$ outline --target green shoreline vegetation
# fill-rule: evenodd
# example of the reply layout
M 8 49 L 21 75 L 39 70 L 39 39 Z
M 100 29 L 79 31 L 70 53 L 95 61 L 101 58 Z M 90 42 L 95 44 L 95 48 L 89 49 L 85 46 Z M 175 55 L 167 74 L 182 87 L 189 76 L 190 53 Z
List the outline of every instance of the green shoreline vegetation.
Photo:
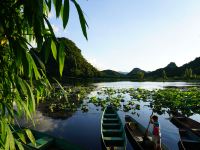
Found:
M 149 90 L 137 88 L 137 89 L 132 88 L 126 89 L 124 89 L 102 88 L 97 94 L 97 96 L 91 97 L 88 103 L 92 103 L 96 106 L 100 106 L 105 109 L 106 105 L 111 104 L 119 109 L 121 109 L 126 112 L 131 110 L 133 114 L 135 111 L 140 109 L 140 101 L 147 102 L 149 107 L 151 107 L 153 111 L 159 114 L 168 113 L 175 110 L 180 111 L 185 115 L 190 116 L 194 114 L 200 114 L 200 88 L 196 87 L 183 87 L 181 88 L 171 88 L 161 89 Z M 131 98 L 124 103 L 124 97 L 128 94 Z
M 131 111 L 134 115 L 140 108 L 140 101 L 144 102 L 156 113 L 160 114 L 166 113 L 170 114 L 170 111 L 177 110 L 181 112 L 185 115 L 190 116 L 194 114 L 200 114 L 200 87 L 185 87 L 173 88 L 173 87 L 162 89 L 149 90 L 138 88 L 137 89 L 131 88 L 118 89 L 112 88 L 104 88 L 98 89 L 96 94 L 88 97 L 88 94 L 93 91 L 97 91 L 95 87 L 67 87 L 66 91 L 68 99 L 66 100 L 63 94 L 60 90 L 54 91 L 50 98 L 46 100 L 40 104 L 41 110 L 45 115 L 55 118 L 67 118 L 79 108 L 84 112 L 88 112 L 88 105 L 89 103 L 93 104 L 97 107 L 101 107 L 102 111 L 107 105 L 112 105 L 121 110 L 125 112 Z M 129 99 L 124 100 L 127 95 L 129 96 Z M 46 109 L 43 109 L 45 105 Z
M 83 99 L 87 97 L 87 95 L 96 87 L 92 86 L 87 87 L 79 86 L 64 86 L 63 88 L 65 92 L 62 90 L 57 86 L 52 89 L 51 94 L 46 97 L 38 106 L 38 110 L 42 112 L 44 114 L 42 115 L 48 116 L 54 118 L 66 118 L 70 117 L 73 113 L 77 111 L 77 110 L 81 105 L 83 103 Z

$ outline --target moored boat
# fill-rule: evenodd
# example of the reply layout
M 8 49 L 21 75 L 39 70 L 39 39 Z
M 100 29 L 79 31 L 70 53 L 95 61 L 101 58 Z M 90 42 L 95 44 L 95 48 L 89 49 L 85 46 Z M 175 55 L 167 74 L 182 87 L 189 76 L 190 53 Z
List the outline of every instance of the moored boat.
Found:
M 83 149 L 78 146 L 73 144 L 72 144 L 65 140 L 60 138 L 55 137 L 45 133 L 30 129 L 35 139 L 35 144 L 31 143 L 32 142 L 27 139 L 26 145 L 24 142 L 23 145 L 26 150 L 67 150 L 71 149 L 75 150 L 79 150 Z M 15 125 L 15 130 L 19 130 L 20 129 L 16 126 Z
M 114 149 L 121 150 L 125 150 L 126 148 L 126 143 L 125 132 L 124 132 L 122 123 L 117 113 L 112 106 L 107 106 L 102 115 L 101 122 L 101 134 L 103 149 L 112 150 L 116 150 Z
M 179 147 L 180 150 L 199 150 L 200 148 L 200 137 L 199 137 L 189 130 L 185 129 L 179 129 L 180 138 L 180 142 L 178 143 Z
M 143 126 L 133 118 L 131 116 L 127 115 L 125 117 L 126 124 L 125 122 L 126 135 L 128 136 L 129 140 L 131 143 L 134 149 L 139 150 L 154 150 L 154 142 L 152 140 L 152 136 L 153 136 L 151 132 L 148 132 L 148 135 L 145 139 L 144 137 L 146 130 L 147 129 Z M 167 150 L 167 147 L 163 144 L 161 144 L 162 149 Z
M 172 112 L 172 115 L 171 122 L 179 128 L 181 129 L 182 128 L 189 130 L 195 134 L 200 137 L 200 123 L 192 119 L 181 114 L 177 112 Z

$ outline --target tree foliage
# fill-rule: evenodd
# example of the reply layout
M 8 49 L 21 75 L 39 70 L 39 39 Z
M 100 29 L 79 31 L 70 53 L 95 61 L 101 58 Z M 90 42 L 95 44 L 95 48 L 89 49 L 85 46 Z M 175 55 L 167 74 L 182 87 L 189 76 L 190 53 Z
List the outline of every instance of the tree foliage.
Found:
M 59 71 L 62 76 L 64 65 L 64 59 L 66 54 L 64 50 L 67 46 L 62 40 L 58 41 L 48 20 L 48 13 L 52 10 L 53 4 L 56 11 L 56 16 L 62 19 L 64 28 L 66 27 L 69 17 L 70 4 L 74 4 L 77 10 L 82 30 L 85 37 L 87 40 L 87 34 L 86 30 L 87 24 L 80 6 L 79 5 L 76 0 L 22 0 L 8 0 L 4 1 L 1 1 L 0 10 L 0 149 L 10 149 L 14 150 L 16 146 L 20 149 L 23 149 L 22 143 L 26 143 L 25 136 L 30 139 L 33 144 L 35 142 L 34 139 L 29 129 L 15 131 L 12 125 L 16 121 L 16 117 L 23 114 L 28 118 L 32 118 L 32 113 L 34 113 L 36 106 L 40 99 L 46 96 L 51 86 L 46 76 L 45 67 L 45 62 L 47 62 L 49 56 L 53 56 L 55 60 L 59 63 Z M 38 51 L 44 53 L 44 62 L 37 55 Z M 34 49 L 31 44 L 34 40 L 38 46 Z
M 100 72 L 88 62 L 87 61 L 83 56 L 81 53 L 81 51 L 75 44 L 75 43 L 70 40 L 66 38 L 59 38 L 58 41 L 62 41 L 68 46 L 62 51 L 67 54 L 64 57 L 63 55 L 63 59 L 65 59 L 65 66 L 64 64 L 62 79 L 66 81 L 66 77 L 80 77 L 84 78 L 91 77 L 95 77 L 99 76 Z M 48 75 L 54 76 L 58 79 L 60 79 L 60 76 L 58 70 L 53 69 L 58 67 L 60 64 L 56 63 L 52 56 L 48 61 L 46 66 L 47 66 L 46 68 Z M 42 55 L 41 53 L 40 55 Z
M 168 80 L 167 79 L 167 76 L 165 70 L 163 70 L 163 76 L 162 74 L 163 80 L 164 81 Z
M 118 72 L 117 72 L 114 74 L 112 74 L 112 77 L 117 77 L 119 76 L 125 78 L 138 79 L 137 72 L 144 72 L 144 79 L 147 80 L 155 80 L 160 79 L 164 80 L 171 79 L 179 79 L 177 80 L 184 79 L 200 79 L 200 57 L 198 57 L 192 61 L 188 62 L 190 63 L 185 63 L 185 64 L 179 67 L 178 68 L 174 62 L 169 63 L 166 67 L 157 69 L 153 71 L 146 71 L 142 70 L 139 68 L 135 68 L 131 71 L 125 75 L 123 76 Z M 164 79 L 164 73 L 165 73 L 167 78 Z
M 163 72 L 164 70 L 167 75 L 167 76 L 169 79 L 172 78 L 176 79 L 176 78 L 180 79 L 184 79 L 184 77 L 186 69 L 190 69 L 192 70 L 192 74 L 196 74 L 197 76 L 200 75 L 200 57 L 198 57 L 192 61 L 188 63 L 186 63 L 183 65 L 179 67 L 177 67 L 175 63 L 171 63 L 165 67 L 164 68 L 160 68 L 154 71 L 145 73 L 145 77 L 150 78 L 155 78 L 153 79 L 162 78 L 163 76 Z
M 144 72 L 140 71 L 137 72 L 137 77 L 139 80 L 143 80 L 144 78 Z
M 124 75 L 123 74 L 113 70 L 108 70 L 110 69 L 106 70 L 102 70 L 100 73 L 100 77 L 103 78 L 123 78 L 126 76 Z
M 185 70 L 184 77 L 187 79 L 191 79 L 193 76 L 192 69 L 190 68 L 188 69 L 187 67 Z

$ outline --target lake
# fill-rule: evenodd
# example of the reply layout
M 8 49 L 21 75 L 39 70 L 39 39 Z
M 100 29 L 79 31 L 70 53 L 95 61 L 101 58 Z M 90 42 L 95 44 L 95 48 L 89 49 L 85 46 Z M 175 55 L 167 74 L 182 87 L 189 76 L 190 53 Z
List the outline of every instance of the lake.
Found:
M 36 122 L 36 128 L 34 129 L 44 132 L 48 133 L 55 136 L 64 138 L 71 143 L 76 144 L 86 149 L 91 150 L 96 150 L 101 149 L 101 140 L 100 125 L 102 112 L 100 107 L 96 107 L 94 104 L 90 103 L 88 104 L 89 110 L 88 112 L 82 112 L 80 108 L 70 117 L 66 119 L 55 119 L 48 117 L 44 116 L 41 112 L 37 111 L 37 113 L 34 118 Z M 109 87 L 118 89 L 123 88 L 142 88 L 150 90 L 155 89 L 159 89 L 167 87 L 176 87 L 195 86 L 195 83 L 181 82 L 135 82 L 123 81 L 119 82 L 113 82 L 93 83 L 97 87 L 95 91 L 91 92 L 87 97 L 96 96 L 99 89 Z M 179 140 L 179 136 L 178 129 L 170 122 L 168 114 L 164 114 L 162 115 L 158 115 L 161 128 L 162 138 L 162 142 L 170 149 L 175 150 L 179 149 L 177 144 Z M 140 110 L 137 111 L 137 114 L 133 114 L 130 112 L 125 112 L 121 109 L 117 112 L 124 124 L 124 118 L 126 114 L 130 115 L 138 121 L 145 126 L 148 126 L 149 118 L 152 112 L 148 105 L 148 102 L 144 102 L 140 101 Z M 200 122 L 200 115 L 195 115 L 191 117 Z M 127 150 L 132 149 L 132 148 L 129 142 L 127 142 Z M 88 98 L 84 99 L 84 103 L 88 103 Z M 130 97 L 125 97 L 125 100 L 129 98 Z

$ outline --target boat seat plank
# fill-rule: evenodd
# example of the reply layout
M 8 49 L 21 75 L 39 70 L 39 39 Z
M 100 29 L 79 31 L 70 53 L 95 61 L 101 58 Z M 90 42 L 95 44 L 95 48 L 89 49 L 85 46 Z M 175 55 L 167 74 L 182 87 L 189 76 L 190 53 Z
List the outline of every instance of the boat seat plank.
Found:
M 27 145 L 32 147 L 36 149 L 40 149 L 49 145 L 50 145 L 53 140 L 53 138 L 47 137 L 42 137 L 44 138 L 40 138 L 35 141 L 36 143 L 36 145 L 35 145 L 32 143 L 27 144 Z
M 102 120 L 114 120 L 115 121 L 119 119 L 117 118 L 105 118 Z
M 196 131 L 200 131 L 200 128 L 193 128 L 190 130 Z
M 103 127 L 105 125 L 110 126 L 121 125 L 120 123 L 103 123 Z
M 142 142 L 143 141 L 143 137 L 141 136 L 134 136 L 135 140 L 138 142 Z
M 200 143 L 200 140 L 192 140 L 186 139 L 182 139 L 182 142 L 193 143 Z
M 183 119 L 187 117 L 183 117 L 179 116 L 180 117 L 174 117 L 178 119 Z
M 106 114 L 105 113 L 104 118 L 113 117 L 117 117 L 117 115 L 115 114 Z
M 104 118 L 103 121 L 103 123 L 119 123 L 119 119 L 117 118 Z
M 124 139 L 121 137 L 104 137 L 104 140 L 119 141 L 123 141 Z
M 103 129 L 103 132 L 122 132 L 122 130 L 120 129 Z
M 107 150 L 124 150 L 124 147 L 107 147 Z
M 105 115 L 109 114 L 107 115 L 111 114 L 115 114 L 116 116 L 116 113 L 114 112 L 112 113 L 108 112 L 106 113 L 105 111 Z

